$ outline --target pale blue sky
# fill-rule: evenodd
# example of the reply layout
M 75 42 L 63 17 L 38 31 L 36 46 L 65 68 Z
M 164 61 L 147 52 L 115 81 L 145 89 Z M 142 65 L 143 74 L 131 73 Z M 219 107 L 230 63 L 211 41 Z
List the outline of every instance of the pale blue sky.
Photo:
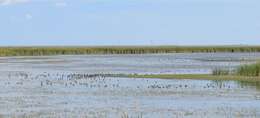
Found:
M 239 44 L 260 45 L 260 0 L 0 0 L 0 45 L 90 45 L 156 45 L 204 45 Z

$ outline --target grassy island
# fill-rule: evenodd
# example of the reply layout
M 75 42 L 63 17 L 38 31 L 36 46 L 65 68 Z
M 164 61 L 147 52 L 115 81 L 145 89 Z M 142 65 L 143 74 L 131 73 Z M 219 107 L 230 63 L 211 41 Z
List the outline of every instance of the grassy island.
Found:
M 121 75 L 122 77 L 137 78 L 151 78 L 170 79 L 196 79 L 215 80 L 232 80 L 245 81 L 256 82 L 260 82 L 260 62 L 256 62 L 258 63 L 246 65 L 242 65 L 237 68 L 236 69 L 231 71 L 229 70 L 221 69 L 217 69 L 213 70 L 212 74 L 153 74 L 141 75 L 137 74 Z

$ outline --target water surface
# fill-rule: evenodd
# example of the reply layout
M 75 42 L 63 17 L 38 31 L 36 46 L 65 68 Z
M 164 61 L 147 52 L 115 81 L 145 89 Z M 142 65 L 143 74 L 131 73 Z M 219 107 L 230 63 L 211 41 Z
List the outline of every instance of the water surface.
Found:
M 260 53 L 226 53 L 206 54 L 199 53 L 195 54 L 158 54 L 136 55 L 99 55 L 77 56 L 55 56 L 33 57 L 4 57 L 0 58 L 0 117 L 64 117 L 123 118 L 131 117 L 134 118 L 175 118 L 184 117 L 195 118 L 208 117 L 212 118 L 227 117 L 248 117 L 256 118 L 260 117 L 260 83 L 232 81 L 189 80 L 167 79 L 137 79 L 121 78 L 105 77 L 99 74 L 116 73 L 139 73 L 137 74 L 149 73 L 209 73 L 215 68 L 233 68 L 242 64 L 255 62 L 260 57 Z

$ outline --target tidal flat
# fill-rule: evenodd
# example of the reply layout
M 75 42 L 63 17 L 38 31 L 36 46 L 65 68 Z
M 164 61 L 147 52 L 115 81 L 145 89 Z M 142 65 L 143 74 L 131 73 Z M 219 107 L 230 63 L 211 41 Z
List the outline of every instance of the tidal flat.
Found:
M 161 79 L 154 77 L 134 77 L 130 78 L 126 77 L 116 77 L 106 76 L 110 74 L 153 75 L 187 74 L 206 75 L 211 73 L 214 68 L 222 68 L 233 69 L 241 65 L 253 63 L 260 59 L 260 53 L 175 53 L 171 54 L 113 55 L 89 55 L 47 56 L 7 57 L 0 57 L 0 117 L 76 117 L 99 118 L 177 118 L 183 117 L 192 118 L 210 117 L 211 118 L 227 117 L 256 118 L 260 117 L 260 81 L 254 81 L 223 80 L 191 78 L 185 78 L 179 79 L 173 76 L 169 79 Z

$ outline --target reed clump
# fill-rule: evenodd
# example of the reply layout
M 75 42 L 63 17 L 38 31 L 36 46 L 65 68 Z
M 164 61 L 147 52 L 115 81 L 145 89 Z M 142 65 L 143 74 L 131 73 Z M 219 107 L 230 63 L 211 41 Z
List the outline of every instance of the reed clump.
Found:
M 213 75 L 230 75 L 231 73 L 231 71 L 226 69 L 214 69 L 212 72 Z
M 244 65 L 240 66 L 236 71 L 236 74 L 242 76 L 260 76 L 260 62 L 258 62 L 254 64 Z
M 215 69 L 212 71 L 212 75 L 229 75 L 244 76 L 248 76 L 259 77 L 260 75 L 260 62 L 258 62 L 254 64 L 248 64 L 239 66 L 239 67 L 232 71 L 231 70 L 223 69 Z

